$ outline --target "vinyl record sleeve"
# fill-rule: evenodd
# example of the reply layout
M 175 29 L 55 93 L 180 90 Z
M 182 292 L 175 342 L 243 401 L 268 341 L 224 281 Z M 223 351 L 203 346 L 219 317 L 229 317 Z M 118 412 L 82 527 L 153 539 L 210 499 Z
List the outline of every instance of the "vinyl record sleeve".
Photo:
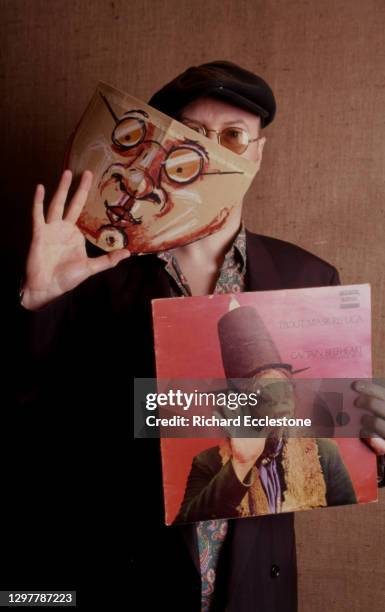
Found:
M 372 374 L 370 285 L 361 285 L 250 292 L 152 300 L 158 386 L 167 381 L 176 389 L 179 381 L 216 378 L 228 380 L 231 375 L 240 374 L 251 365 L 253 370 L 271 356 L 290 366 L 293 379 L 329 379 L 370 378 Z M 232 449 L 228 439 L 218 438 L 162 438 L 161 443 L 166 523 L 185 523 L 218 518 L 238 518 L 346 504 L 377 501 L 376 455 L 357 437 L 347 437 L 334 431 L 334 439 L 292 438 L 285 440 L 278 455 L 279 503 L 274 505 L 268 495 L 266 480 L 262 480 L 262 468 L 254 467 L 246 486 L 237 479 L 232 463 Z M 357 426 L 360 418 L 358 411 L 351 405 L 352 423 L 357 413 Z M 357 395 L 352 389 L 351 404 Z M 233 343 L 228 351 L 227 342 Z M 266 337 L 270 345 L 266 349 Z

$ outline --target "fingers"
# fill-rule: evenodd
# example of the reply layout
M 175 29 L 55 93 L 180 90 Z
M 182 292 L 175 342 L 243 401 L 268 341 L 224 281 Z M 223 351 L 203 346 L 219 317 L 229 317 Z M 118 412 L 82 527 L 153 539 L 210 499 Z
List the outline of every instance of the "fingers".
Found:
M 33 202 L 32 216 L 32 220 L 33 232 L 35 232 L 45 223 L 44 212 L 44 201 L 45 189 L 42 184 L 38 184 L 35 191 Z
M 355 406 L 359 408 L 365 409 L 370 411 L 376 415 L 385 419 L 385 402 L 375 397 L 361 394 L 363 395 L 358 396 L 354 401 Z
M 79 186 L 74 195 L 67 210 L 65 215 L 65 219 L 70 222 L 75 224 L 77 221 L 87 199 L 92 183 L 93 175 L 91 171 L 87 170 L 83 172 Z
M 385 387 L 379 384 L 363 380 L 364 381 L 355 381 L 353 384 L 353 388 L 357 391 L 361 393 L 375 397 L 380 400 L 385 400 Z
M 378 437 L 370 438 L 364 438 L 363 441 L 378 455 L 384 455 L 385 453 L 385 440 L 382 439 Z
M 376 417 L 370 414 L 364 414 L 361 419 L 361 423 L 363 426 L 363 430 L 362 432 L 365 437 L 373 435 L 382 437 L 384 440 L 385 436 L 385 420 L 382 418 Z
M 47 213 L 47 223 L 53 222 L 62 219 L 65 204 L 68 193 L 69 188 L 71 184 L 72 178 L 72 172 L 69 170 L 65 170 L 62 175 L 57 189 L 53 197 Z
M 355 381 L 353 388 L 361 394 L 353 401 L 356 406 L 365 410 L 370 411 L 363 415 L 361 419 L 362 428 L 360 435 L 377 455 L 385 454 L 385 388 L 381 385 L 366 381 Z

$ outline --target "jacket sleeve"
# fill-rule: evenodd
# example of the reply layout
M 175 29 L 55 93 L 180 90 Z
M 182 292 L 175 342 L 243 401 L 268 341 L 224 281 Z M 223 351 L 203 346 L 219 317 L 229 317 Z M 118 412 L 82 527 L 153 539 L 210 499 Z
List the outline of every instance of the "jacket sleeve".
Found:
M 237 508 L 252 483 L 250 479 L 250 472 L 242 483 L 236 475 L 231 460 L 222 466 L 217 447 L 215 447 L 194 457 L 187 483 L 183 502 L 174 523 L 191 522 L 221 518 L 234 518 L 238 516 Z
M 42 358 L 49 353 L 54 345 L 59 339 L 60 331 L 65 325 L 69 323 L 71 307 L 71 293 L 67 293 L 54 300 L 42 309 L 34 311 L 27 310 L 21 306 L 19 311 L 24 347 L 30 355 L 36 358 Z
M 329 283 L 330 285 L 335 286 L 340 285 L 341 283 L 340 277 L 337 269 L 333 267 Z
M 19 348 L 20 370 L 23 374 L 20 378 L 16 396 L 17 405 L 26 406 L 38 405 L 44 395 L 48 380 L 52 377 L 52 373 L 61 369 L 61 364 L 66 362 L 66 357 L 63 357 L 63 347 L 70 345 L 71 341 L 71 307 L 72 295 L 64 294 L 42 309 L 35 311 L 29 311 L 20 305 L 18 315 L 18 334 L 17 343 Z

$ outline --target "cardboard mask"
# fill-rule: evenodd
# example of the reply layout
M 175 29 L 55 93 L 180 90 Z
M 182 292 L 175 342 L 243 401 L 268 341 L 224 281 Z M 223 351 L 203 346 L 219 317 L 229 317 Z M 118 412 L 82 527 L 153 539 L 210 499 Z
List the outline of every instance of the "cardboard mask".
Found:
M 67 166 L 77 175 L 90 168 L 94 174 L 93 184 L 78 224 L 87 239 L 105 251 L 126 247 L 133 253 L 151 253 L 187 244 L 211 234 L 224 227 L 233 207 L 240 203 L 256 172 L 256 164 L 240 156 L 134 98 L 104 83 L 99 84 L 75 131 L 67 153 Z

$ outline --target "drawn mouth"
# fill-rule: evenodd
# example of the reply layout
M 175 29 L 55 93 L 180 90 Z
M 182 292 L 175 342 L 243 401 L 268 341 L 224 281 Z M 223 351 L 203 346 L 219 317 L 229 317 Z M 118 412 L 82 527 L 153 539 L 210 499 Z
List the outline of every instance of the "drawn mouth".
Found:
M 109 219 L 112 224 L 117 223 L 124 225 L 132 224 L 137 225 L 142 223 L 142 216 L 135 217 L 131 211 L 135 207 L 135 203 L 139 204 L 142 202 L 149 202 L 162 207 L 163 203 L 161 197 L 155 192 L 151 192 L 141 197 L 129 194 L 125 190 L 119 199 L 115 202 L 113 204 L 109 203 L 107 199 L 104 200 L 104 205 L 106 209 L 106 213 Z
M 136 225 L 143 223 L 141 217 L 135 218 L 130 211 L 130 210 L 125 207 L 126 202 L 133 198 L 128 196 L 122 200 L 124 200 L 123 204 L 109 205 L 107 200 L 104 201 L 107 216 L 112 224 L 117 223 L 124 225 L 131 224 Z

